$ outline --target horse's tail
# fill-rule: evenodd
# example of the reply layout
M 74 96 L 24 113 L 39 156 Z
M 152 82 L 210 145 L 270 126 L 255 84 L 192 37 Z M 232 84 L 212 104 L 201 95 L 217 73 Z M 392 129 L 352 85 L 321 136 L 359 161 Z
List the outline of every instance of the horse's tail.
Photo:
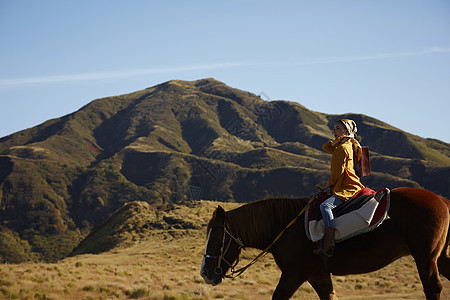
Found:
M 447 199 L 443 197 L 440 198 L 445 202 L 449 211 L 449 221 L 448 219 L 449 223 L 449 228 L 447 233 L 446 244 L 444 248 L 443 252 L 446 252 L 447 249 L 445 249 L 449 246 L 450 242 L 450 201 Z
M 438 266 L 440 274 L 444 275 L 449 281 L 450 279 L 450 258 L 448 254 L 448 249 L 450 242 L 450 201 L 442 197 L 441 198 L 443 201 L 447 206 L 449 212 L 447 220 L 448 224 L 448 228 L 445 245 L 444 246 L 438 259 Z

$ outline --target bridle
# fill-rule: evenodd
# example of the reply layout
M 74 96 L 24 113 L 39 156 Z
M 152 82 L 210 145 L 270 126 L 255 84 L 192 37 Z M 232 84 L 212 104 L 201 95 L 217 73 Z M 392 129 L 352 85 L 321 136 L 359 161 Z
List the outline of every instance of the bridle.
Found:
M 229 249 L 233 240 L 238 246 L 238 250 L 244 247 L 244 245 L 240 238 L 233 235 L 227 223 L 225 221 L 223 225 L 214 225 L 217 227 L 223 227 L 224 229 L 223 235 L 222 242 L 219 255 L 217 256 L 206 254 L 207 248 L 205 252 L 204 257 L 208 259 L 218 259 L 217 267 L 214 270 L 215 275 L 222 277 L 220 278 L 228 277 L 223 272 L 221 265 L 222 261 L 226 263 L 230 268 L 232 274 L 235 268 L 239 262 L 239 255 L 234 264 L 229 262 L 225 257 L 225 256 Z M 225 241 L 227 234 L 230 238 L 225 248 Z

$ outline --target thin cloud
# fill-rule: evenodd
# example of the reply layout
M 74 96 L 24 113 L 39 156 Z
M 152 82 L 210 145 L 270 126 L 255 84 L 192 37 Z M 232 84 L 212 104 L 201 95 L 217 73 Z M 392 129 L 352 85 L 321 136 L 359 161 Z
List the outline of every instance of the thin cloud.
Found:
M 382 59 L 397 58 L 415 56 L 419 56 L 431 54 L 442 53 L 446 53 L 450 52 L 450 48 L 436 47 L 433 47 L 425 49 L 419 51 L 411 52 L 382 53 L 375 54 L 371 55 L 361 56 L 339 57 L 333 58 L 324 58 L 313 60 L 308 62 L 304 62 L 301 64 L 321 64 L 332 63 L 347 62 L 358 61 L 377 60 Z
M 81 73 L 64 75 L 44 76 L 4 79 L 0 79 L 0 87 L 13 86 L 33 85 L 65 82 L 88 81 L 95 80 L 123 78 L 158 74 L 184 72 L 204 70 L 209 70 L 229 68 L 254 67 L 278 67 L 310 65 L 350 62 L 376 60 L 407 57 L 414 56 L 419 56 L 442 53 L 450 53 L 450 47 L 431 47 L 419 51 L 407 52 L 381 53 L 361 56 L 335 57 L 318 58 L 304 61 L 290 62 L 238 62 L 188 65 L 184 66 L 127 70 L 103 72 Z
M 363 61 L 376 60 L 407 57 L 414 56 L 420 56 L 441 53 L 450 53 L 450 48 L 438 47 L 431 47 L 423 50 L 412 52 L 404 52 L 384 53 L 380 53 L 368 55 L 361 56 L 335 57 L 317 58 L 309 60 L 293 62 L 269 62 L 264 65 L 267 66 L 276 67 L 291 66 L 304 66 L 311 65 L 328 64 L 335 63 L 352 62 Z
M 211 64 L 191 65 L 175 67 L 140 69 L 116 71 L 101 72 L 83 73 L 63 75 L 46 76 L 28 77 L 22 78 L 0 79 L 0 86 L 15 86 L 30 85 L 54 83 L 64 82 L 85 81 L 122 78 L 169 73 L 182 72 L 216 69 L 240 67 L 246 64 L 242 62 L 234 62 L 232 63 L 217 63 Z

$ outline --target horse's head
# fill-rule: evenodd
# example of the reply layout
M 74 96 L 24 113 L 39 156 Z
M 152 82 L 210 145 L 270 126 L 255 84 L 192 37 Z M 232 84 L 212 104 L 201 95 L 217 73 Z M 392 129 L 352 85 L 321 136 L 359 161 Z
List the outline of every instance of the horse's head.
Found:
M 240 249 L 244 246 L 239 238 L 235 237 L 232 233 L 227 222 L 225 211 L 220 205 L 214 212 L 212 218 L 209 223 L 207 228 L 208 236 L 205 252 L 203 259 L 200 273 L 206 283 L 214 285 L 220 284 L 226 273 L 229 269 L 234 267 L 234 262 L 238 260 Z

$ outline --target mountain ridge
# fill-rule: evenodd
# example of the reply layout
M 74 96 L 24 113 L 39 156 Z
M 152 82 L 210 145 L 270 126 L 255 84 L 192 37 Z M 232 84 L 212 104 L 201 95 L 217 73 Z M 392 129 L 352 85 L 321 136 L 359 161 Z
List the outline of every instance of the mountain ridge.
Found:
M 284 100 L 266 101 L 254 94 L 232 88 L 212 78 L 194 81 L 170 81 L 132 93 L 94 100 L 73 113 L 47 121 L 37 126 L 0 139 L 0 227 L 7 232 L 16 232 L 23 242 L 29 243 L 33 252 L 45 260 L 54 260 L 66 256 L 89 231 L 125 204 L 134 201 L 144 201 L 151 204 L 174 203 L 202 199 L 238 202 L 247 202 L 270 196 L 304 197 L 314 192 L 314 183 L 325 181 L 329 174 L 329 156 L 321 148 L 326 141 L 333 138 L 331 128 L 339 118 L 350 118 L 356 121 L 361 144 L 370 147 L 373 176 L 363 179 L 364 184 L 375 189 L 402 186 L 423 187 L 449 198 L 450 145 L 438 140 L 420 138 L 371 117 L 359 114 L 330 115 L 309 110 L 300 104 Z M 55 251 L 50 246 L 63 242 L 67 247 Z

